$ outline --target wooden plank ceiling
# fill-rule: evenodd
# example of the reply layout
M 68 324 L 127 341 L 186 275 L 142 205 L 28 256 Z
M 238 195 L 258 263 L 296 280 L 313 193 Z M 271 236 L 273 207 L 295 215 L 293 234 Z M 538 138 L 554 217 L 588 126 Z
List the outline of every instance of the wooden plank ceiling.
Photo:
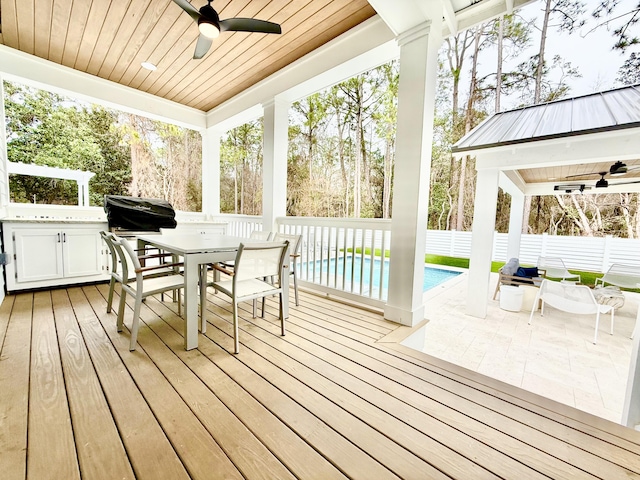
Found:
M 0 41 L 7 46 L 39 57 L 204 111 L 211 109 L 374 15 L 375 11 L 366 0 L 216 0 L 211 4 L 221 18 L 246 17 L 272 21 L 281 24 L 283 35 L 236 32 L 224 32 L 216 39 L 207 55 L 201 60 L 192 60 L 198 33 L 197 24 L 171 0 L 0 0 L 1 30 Z M 153 72 L 140 67 L 142 61 L 148 61 L 159 67 Z M 192 0 L 194 7 L 199 8 L 205 4 L 205 0 Z

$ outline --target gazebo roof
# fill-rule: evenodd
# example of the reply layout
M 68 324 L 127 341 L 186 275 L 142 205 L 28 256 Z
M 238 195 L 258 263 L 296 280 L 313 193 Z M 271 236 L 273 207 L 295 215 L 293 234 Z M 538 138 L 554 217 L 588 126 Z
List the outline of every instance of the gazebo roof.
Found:
M 640 126 L 640 84 L 587 95 L 496 113 L 456 143 L 452 149 L 454 153 L 529 142 L 636 127 Z

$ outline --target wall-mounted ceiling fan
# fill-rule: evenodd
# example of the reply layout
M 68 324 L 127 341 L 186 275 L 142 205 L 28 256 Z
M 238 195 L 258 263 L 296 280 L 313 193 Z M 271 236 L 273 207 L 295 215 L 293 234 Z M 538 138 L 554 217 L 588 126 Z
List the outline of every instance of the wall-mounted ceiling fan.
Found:
M 620 161 L 616 161 L 609 169 L 609 171 L 605 171 L 582 174 L 571 175 L 566 177 L 567 179 L 576 177 L 595 176 L 600 176 L 601 178 L 595 183 L 595 188 L 605 188 L 609 186 L 609 181 L 605 178 L 607 175 L 612 176 L 622 176 L 633 170 L 640 169 L 640 166 L 627 167 L 627 165 Z M 612 183 L 611 185 L 620 185 L 640 183 L 640 180 L 631 180 L 633 181 L 628 181 Z M 554 190 L 561 190 L 563 189 L 558 189 L 554 188 Z
M 203 6 L 198 10 L 194 7 L 186 0 L 172 0 L 196 21 L 200 34 L 196 46 L 193 59 L 201 59 L 206 54 L 211 46 L 213 39 L 217 37 L 221 32 L 232 31 L 247 32 L 268 33 L 281 34 L 281 28 L 279 24 L 267 21 L 249 18 L 233 18 L 220 20 L 218 14 L 211 6 L 212 0 L 207 0 L 208 4 Z

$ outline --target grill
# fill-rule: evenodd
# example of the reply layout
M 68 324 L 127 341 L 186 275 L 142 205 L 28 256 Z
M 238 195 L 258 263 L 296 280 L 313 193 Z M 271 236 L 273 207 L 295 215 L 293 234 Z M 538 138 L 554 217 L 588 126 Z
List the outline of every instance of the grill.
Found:
M 107 215 L 109 230 L 119 235 L 126 236 L 142 235 L 160 231 L 160 228 L 175 228 L 177 224 L 175 218 L 175 212 L 171 204 L 165 200 L 115 195 L 105 195 L 104 208 Z

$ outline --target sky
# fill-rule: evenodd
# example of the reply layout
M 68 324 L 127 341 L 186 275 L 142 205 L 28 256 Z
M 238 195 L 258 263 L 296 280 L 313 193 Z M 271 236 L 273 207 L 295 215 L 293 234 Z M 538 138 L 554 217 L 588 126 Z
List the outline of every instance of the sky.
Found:
M 586 5 L 586 24 L 579 31 L 572 34 L 560 33 L 554 28 L 549 28 L 545 57 L 548 62 L 558 53 L 565 61 L 570 61 L 574 67 L 578 68 L 583 77 L 569 80 L 570 89 L 569 96 L 573 97 L 619 87 L 615 81 L 618 71 L 633 49 L 624 53 L 612 49 L 615 41 L 612 31 L 620 22 L 613 24 L 614 28 L 601 27 L 591 31 L 597 23 L 591 14 L 598 4 L 599 0 L 582 0 Z M 543 2 L 537 1 L 526 6 L 519 11 L 522 16 L 527 19 L 537 18 L 536 24 L 540 27 L 543 16 Z M 518 57 L 515 63 L 519 63 L 537 53 L 540 37 L 540 30 L 532 29 L 532 46 Z M 627 12 L 637 5 L 637 0 L 622 0 L 615 13 Z M 482 69 L 490 69 L 495 73 L 495 55 L 481 57 Z M 519 98 L 512 98 L 503 100 L 503 108 L 514 108 L 522 102 Z M 640 29 L 640 25 L 636 25 L 635 29 Z M 634 51 L 640 51 L 639 47 Z

